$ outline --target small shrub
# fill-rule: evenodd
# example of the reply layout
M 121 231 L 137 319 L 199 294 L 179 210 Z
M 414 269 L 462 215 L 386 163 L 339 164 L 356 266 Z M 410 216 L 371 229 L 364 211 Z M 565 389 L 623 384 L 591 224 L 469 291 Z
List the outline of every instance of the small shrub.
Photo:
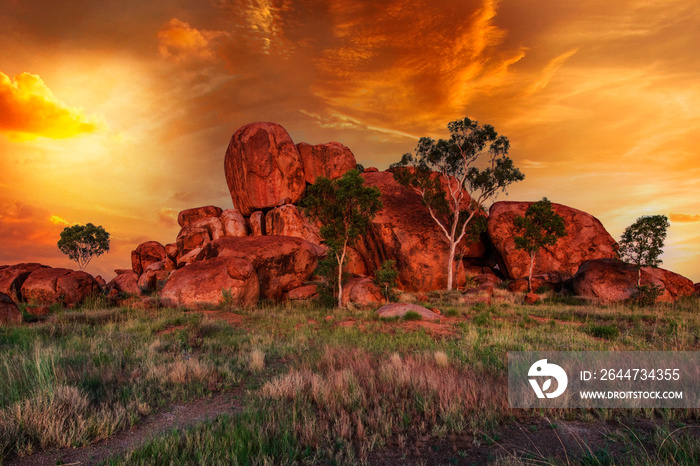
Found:
M 422 320 L 422 316 L 418 313 L 413 311 L 409 311 L 404 314 L 403 319 L 403 320 L 408 321 L 417 321 Z
M 459 316 L 459 312 L 457 309 L 453 308 L 449 308 L 445 311 L 444 315 L 447 317 L 455 317 Z
M 645 307 L 654 305 L 663 292 L 663 287 L 652 284 L 640 286 L 630 298 L 630 302 L 639 305 L 637 306 Z
M 553 290 L 549 284 L 543 284 L 534 291 L 538 294 L 544 294 L 549 292 Z
M 397 280 L 399 273 L 393 260 L 386 260 L 381 264 L 380 268 L 375 271 L 375 277 L 373 281 L 381 290 L 387 302 L 395 302 L 398 297 L 395 288 L 397 285 Z
M 265 353 L 259 349 L 255 349 L 250 353 L 249 364 L 249 368 L 254 372 L 258 372 L 264 369 L 265 361 Z
M 490 313 L 487 311 L 483 311 L 474 317 L 473 321 L 475 325 L 482 326 L 486 326 L 490 323 L 491 319 Z
M 617 338 L 619 335 L 619 328 L 614 325 L 603 325 L 589 324 L 584 328 L 584 332 L 594 337 L 607 339 L 610 340 Z

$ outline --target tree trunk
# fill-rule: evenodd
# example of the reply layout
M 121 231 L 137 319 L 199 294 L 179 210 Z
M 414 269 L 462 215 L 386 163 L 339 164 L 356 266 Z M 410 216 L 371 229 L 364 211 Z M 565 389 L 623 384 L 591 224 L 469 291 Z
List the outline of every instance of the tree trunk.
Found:
M 638 281 L 637 283 L 638 289 L 641 289 L 641 266 L 639 266 L 638 269 Z
M 530 294 L 532 291 L 532 275 L 534 266 L 535 256 L 535 252 L 531 252 L 530 255 L 530 264 L 528 278 L 528 287 Z
M 348 239 L 346 238 L 342 251 L 340 258 L 335 254 L 339 264 L 338 271 L 338 307 L 342 309 L 343 286 L 342 282 L 343 266 L 344 260 L 346 253 Z
M 452 290 L 453 286 L 454 262 L 454 258 L 456 246 L 454 239 L 450 239 L 450 250 L 448 258 L 447 283 L 447 291 Z

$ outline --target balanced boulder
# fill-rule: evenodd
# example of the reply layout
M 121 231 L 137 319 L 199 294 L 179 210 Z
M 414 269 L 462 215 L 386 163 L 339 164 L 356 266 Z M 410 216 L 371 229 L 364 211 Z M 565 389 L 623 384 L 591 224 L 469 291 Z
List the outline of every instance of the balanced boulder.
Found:
M 224 163 L 225 174 L 234 207 L 247 217 L 254 211 L 274 207 L 283 203 L 297 203 L 301 198 L 305 189 L 305 181 L 304 170 L 300 154 L 286 130 L 278 124 L 260 122 L 248 124 L 237 130 L 232 137 L 226 153 Z
M 164 260 L 167 256 L 166 251 L 163 245 L 156 241 L 149 241 L 139 245 L 131 254 L 132 269 L 136 274 L 140 275 L 150 264 Z
M 181 211 L 178 215 L 178 223 L 181 227 L 185 227 L 199 220 L 212 217 L 219 217 L 222 213 L 222 209 L 212 205 L 206 206 L 188 209 Z
M 220 217 L 225 237 L 233 237 L 248 236 L 248 228 L 245 219 L 241 213 L 235 209 L 227 209 L 222 212 Z
M 564 281 L 572 277 L 584 261 L 616 257 L 617 244 L 598 219 L 585 212 L 559 204 L 552 203 L 553 210 L 564 219 L 567 235 L 559 239 L 555 245 L 543 247 L 536 254 L 532 275 L 537 275 L 549 272 L 559 273 Z M 503 273 L 509 278 L 515 279 L 527 276 L 530 263 L 529 254 L 523 250 L 516 249 L 514 238 L 517 234 L 514 224 L 515 217 L 524 215 L 531 202 L 504 202 L 495 202 L 491 207 L 487 224 L 488 234 L 500 258 L 499 265 Z
M 164 304 L 172 306 L 186 306 L 217 305 L 224 301 L 237 306 L 252 306 L 257 303 L 259 295 L 259 283 L 257 275 L 251 263 L 244 259 L 232 257 L 222 257 L 193 263 L 172 273 L 160 294 L 161 299 Z
M 337 142 L 332 142 L 324 144 L 314 145 L 302 142 L 296 145 L 302 160 L 306 183 L 314 184 L 317 177 L 322 176 L 331 179 L 336 179 L 341 177 L 348 171 L 356 168 L 357 164 L 355 157 L 349 148 Z
M 259 281 L 260 296 L 275 301 L 281 300 L 286 292 L 301 286 L 313 273 L 316 267 L 319 251 L 317 246 L 300 238 L 284 236 L 258 236 L 252 237 L 224 238 L 211 242 L 205 246 L 197 257 L 197 261 L 206 260 L 218 257 L 234 257 L 247 260 L 252 264 L 257 274 Z
M 265 231 L 266 235 L 276 235 L 297 237 L 318 245 L 321 245 L 320 228 L 309 221 L 297 207 L 291 204 L 286 204 L 268 211 L 265 216 Z

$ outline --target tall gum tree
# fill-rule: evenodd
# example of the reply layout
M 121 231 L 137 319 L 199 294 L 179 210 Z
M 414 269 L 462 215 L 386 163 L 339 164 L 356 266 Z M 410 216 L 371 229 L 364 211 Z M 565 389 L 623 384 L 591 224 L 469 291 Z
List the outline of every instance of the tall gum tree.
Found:
M 401 161 L 391 166 L 397 182 L 419 194 L 433 219 L 443 233 L 450 249 L 447 266 L 447 289 L 452 290 L 454 283 L 454 263 L 457 245 L 469 234 L 470 226 L 479 212 L 485 212 L 484 203 L 497 195 L 499 191 L 505 192 L 507 187 L 514 182 L 523 180 L 524 176 L 508 156 L 510 144 L 506 136 L 499 136 L 492 125 L 479 125 L 477 121 L 466 118 L 448 123 L 449 139 L 435 140 L 426 136 L 420 139 L 414 154 L 408 153 L 404 154 Z M 471 229 L 473 234 L 484 228 L 483 224 Z

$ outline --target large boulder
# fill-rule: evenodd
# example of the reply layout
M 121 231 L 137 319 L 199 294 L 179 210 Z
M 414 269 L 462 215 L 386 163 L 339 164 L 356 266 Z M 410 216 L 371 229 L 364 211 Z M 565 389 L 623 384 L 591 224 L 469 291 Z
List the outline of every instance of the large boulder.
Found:
M 560 274 L 564 280 L 572 277 L 584 261 L 606 258 L 615 258 L 617 249 L 617 244 L 598 219 L 585 212 L 559 204 L 552 203 L 553 210 L 564 219 L 567 235 L 559 239 L 555 245 L 541 248 L 535 256 L 533 275 L 555 272 Z M 514 238 L 516 234 L 514 224 L 515 217 L 524 215 L 531 202 L 514 202 L 504 201 L 494 203 L 490 208 L 487 226 L 488 234 L 500 257 L 499 266 L 504 274 L 509 278 L 515 279 L 527 276 L 530 264 L 529 254 L 522 250 L 516 249 Z
M 377 313 L 380 318 L 396 318 L 394 317 L 402 318 L 409 312 L 415 313 L 421 316 L 422 320 L 440 320 L 440 315 L 424 307 L 415 304 L 405 303 L 390 303 L 383 306 L 377 310 Z
M 447 282 L 447 264 L 449 253 L 449 248 L 446 238 L 430 215 L 429 211 L 423 204 L 419 195 L 397 183 L 390 172 L 372 172 L 362 174 L 366 186 L 376 187 L 380 190 L 383 207 L 371 222 L 367 231 L 354 245 L 370 271 L 379 268 L 384 260 L 391 259 L 395 261 L 399 276 L 400 287 L 408 291 L 423 291 L 445 289 Z M 477 258 L 484 254 L 484 244 L 480 241 L 468 243 L 464 241 L 457 247 L 464 258 Z M 454 265 L 455 271 L 461 272 L 461 276 L 455 282 L 455 286 L 465 280 L 462 262 L 457 260 Z
M 40 268 L 32 272 L 22 285 L 21 294 L 29 304 L 48 305 L 59 303 L 69 308 L 81 304 L 86 297 L 100 292 L 99 285 L 92 276 L 84 272 L 60 268 Z
M 252 264 L 245 259 L 233 257 L 221 257 L 193 263 L 172 273 L 160 294 L 161 300 L 164 304 L 172 306 L 187 306 L 216 305 L 225 300 L 233 305 L 245 307 L 255 305 L 259 297 L 259 280 Z
M 342 302 L 344 306 L 351 303 L 357 306 L 368 307 L 380 305 L 385 301 L 378 286 L 369 278 L 351 278 L 343 285 L 343 295 Z
M 139 278 L 137 284 L 142 293 L 147 294 L 156 291 L 160 291 L 165 285 L 172 270 L 172 268 L 166 268 L 166 264 L 165 260 L 160 262 L 157 262 L 150 265 L 144 271 Z
M 283 203 L 297 203 L 301 198 L 305 189 L 304 170 L 300 154 L 286 130 L 278 124 L 258 122 L 249 124 L 237 130 L 232 137 L 225 156 L 224 167 L 227 182 L 234 206 L 246 217 L 254 211 L 274 207 Z
M 244 259 L 252 263 L 260 281 L 260 296 L 268 299 L 277 301 L 282 299 L 285 293 L 302 285 L 313 273 L 317 265 L 318 247 L 300 238 L 281 236 L 261 236 L 251 237 L 224 238 L 211 242 L 204 247 L 196 260 L 207 260 L 218 257 L 234 257 Z
M 17 305 L 9 295 L 0 292 L 0 325 L 11 324 L 20 324 L 22 321 L 22 316 Z
M 220 218 L 223 228 L 224 236 L 229 237 L 239 237 L 248 235 L 248 228 L 245 219 L 241 213 L 235 209 L 227 209 L 222 212 Z
M 637 288 L 638 272 L 635 266 L 613 259 L 598 259 L 584 262 L 574 277 L 573 282 L 575 294 L 584 297 L 594 298 L 604 302 L 612 302 L 623 301 L 633 296 Z M 657 301 L 664 302 L 675 302 L 679 297 L 692 295 L 695 291 L 692 281 L 673 272 L 659 268 L 641 267 L 641 285 L 653 284 L 662 288 L 662 293 Z
M 357 163 L 355 157 L 349 148 L 337 142 L 332 142 L 324 144 L 314 145 L 302 142 L 296 146 L 301 156 L 306 182 L 310 184 L 314 183 L 317 177 L 321 176 L 333 179 L 339 178 L 348 171 L 356 168 Z
M 180 230 L 176 240 L 178 251 L 178 264 L 181 258 L 190 252 L 195 249 L 201 248 L 211 240 L 210 232 L 205 228 L 188 225 Z
M 265 215 L 265 234 L 270 236 L 274 235 L 298 237 L 317 245 L 321 245 L 320 228 L 309 221 L 297 207 L 291 204 L 286 204 L 268 211 Z
M 185 227 L 199 220 L 212 217 L 219 217 L 222 213 L 222 208 L 210 205 L 206 206 L 188 209 L 181 211 L 178 215 L 178 223 L 181 227 Z
M 21 263 L 16 265 L 6 266 L 0 269 L 0 292 L 10 296 L 15 303 L 21 302 L 22 298 L 20 290 L 24 282 L 34 270 L 41 268 L 49 268 L 38 263 Z
M 140 275 L 150 264 L 164 260 L 167 256 L 166 251 L 163 245 L 156 241 L 149 241 L 139 245 L 131 254 L 132 269 L 136 274 Z
M 118 275 L 106 285 L 106 290 L 109 294 L 113 289 L 118 293 L 137 295 L 140 295 L 141 291 L 138 285 L 139 276 L 134 271 L 128 270 L 130 271 Z

